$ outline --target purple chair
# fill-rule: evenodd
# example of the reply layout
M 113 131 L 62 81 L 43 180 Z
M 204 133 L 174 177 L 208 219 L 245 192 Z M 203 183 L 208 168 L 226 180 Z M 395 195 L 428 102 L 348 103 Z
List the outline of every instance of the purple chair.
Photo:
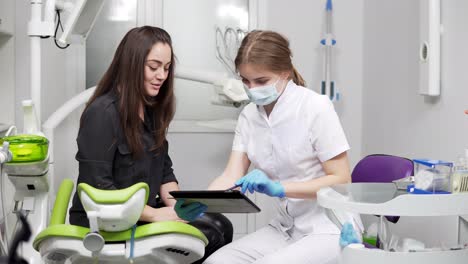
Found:
M 352 173 L 352 182 L 357 183 L 361 182 L 376 183 L 389 183 L 398 179 L 413 175 L 414 167 L 413 162 L 409 159 L 401 157 L 382 154 L 373 154 L 367 156 L 360 160 L 353 170 Z M 395 224 L 399 220 L 399 216 L 386 216 L 387 220 Z
M 361 159 L 355 167 L 352 172 L 352 181 L 357 183 L 361 182 L 378 183 L 388 183 L 398 179 L 413 175 L 414 168 L 413 163 L 410 159 L 405 158 L 396 156 L 381 154 L 375 154 L 364 157 L 362 160 Z

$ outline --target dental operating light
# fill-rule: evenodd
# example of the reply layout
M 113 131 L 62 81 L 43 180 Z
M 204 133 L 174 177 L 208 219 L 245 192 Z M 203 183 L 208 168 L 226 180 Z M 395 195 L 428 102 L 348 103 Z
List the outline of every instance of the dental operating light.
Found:
M 94 24 L 98 15 L 103 7 L 104 0 L 76 0 L 73 6 L 73 8 L 64 26 L 64 29 L 62 34 L 58 40 L 61 44 L 69 44 L 75 42 L 75 40 L 82 42 L 86 39 Z M 75 37 L 78 36 L 78 39 Z

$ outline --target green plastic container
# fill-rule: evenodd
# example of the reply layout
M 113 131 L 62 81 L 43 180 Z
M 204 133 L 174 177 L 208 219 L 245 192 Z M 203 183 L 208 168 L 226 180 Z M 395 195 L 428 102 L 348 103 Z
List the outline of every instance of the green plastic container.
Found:
M 49 143 L 48 139 L 44 137 L 36 135 L 31 135 L 24 134 L 18 135 L 5 137 L 0 139 L 0 146 L 5 141 L 9 142 L 9 148 L 12 153 L 12 160 L 8 163 L 17 163 L 26 162 L 41 161 L 47 158 L 48 148 Z

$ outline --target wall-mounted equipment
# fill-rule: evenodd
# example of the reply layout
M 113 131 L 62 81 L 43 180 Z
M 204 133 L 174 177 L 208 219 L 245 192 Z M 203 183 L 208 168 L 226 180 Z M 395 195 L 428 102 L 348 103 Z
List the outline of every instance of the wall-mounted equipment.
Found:
M 421 95 L 434 96 L 439 96 L 441 90 L 440 83 L 441 69 L 440 71 L 441 57 L 441 23 L 440 0 L 420 0 L 420 32 L 419 63 L 419 92 Z

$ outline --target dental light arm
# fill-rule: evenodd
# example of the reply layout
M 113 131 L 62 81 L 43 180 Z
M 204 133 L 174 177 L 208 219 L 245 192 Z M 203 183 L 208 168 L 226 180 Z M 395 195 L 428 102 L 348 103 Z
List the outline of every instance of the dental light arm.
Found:
M 240 80 L 228 77 L 226 73 L 203 71 L 191 69 L 181 66 L 177 68 L 175 76 L 177 78 L 194 81 L 210 84 L 214 86 L 214 94 L 211 101 L 213 104 L 230 106 L 239 107 L 244 104 L 248 102 L 248 97 L 244 90 L 242 82 Z

